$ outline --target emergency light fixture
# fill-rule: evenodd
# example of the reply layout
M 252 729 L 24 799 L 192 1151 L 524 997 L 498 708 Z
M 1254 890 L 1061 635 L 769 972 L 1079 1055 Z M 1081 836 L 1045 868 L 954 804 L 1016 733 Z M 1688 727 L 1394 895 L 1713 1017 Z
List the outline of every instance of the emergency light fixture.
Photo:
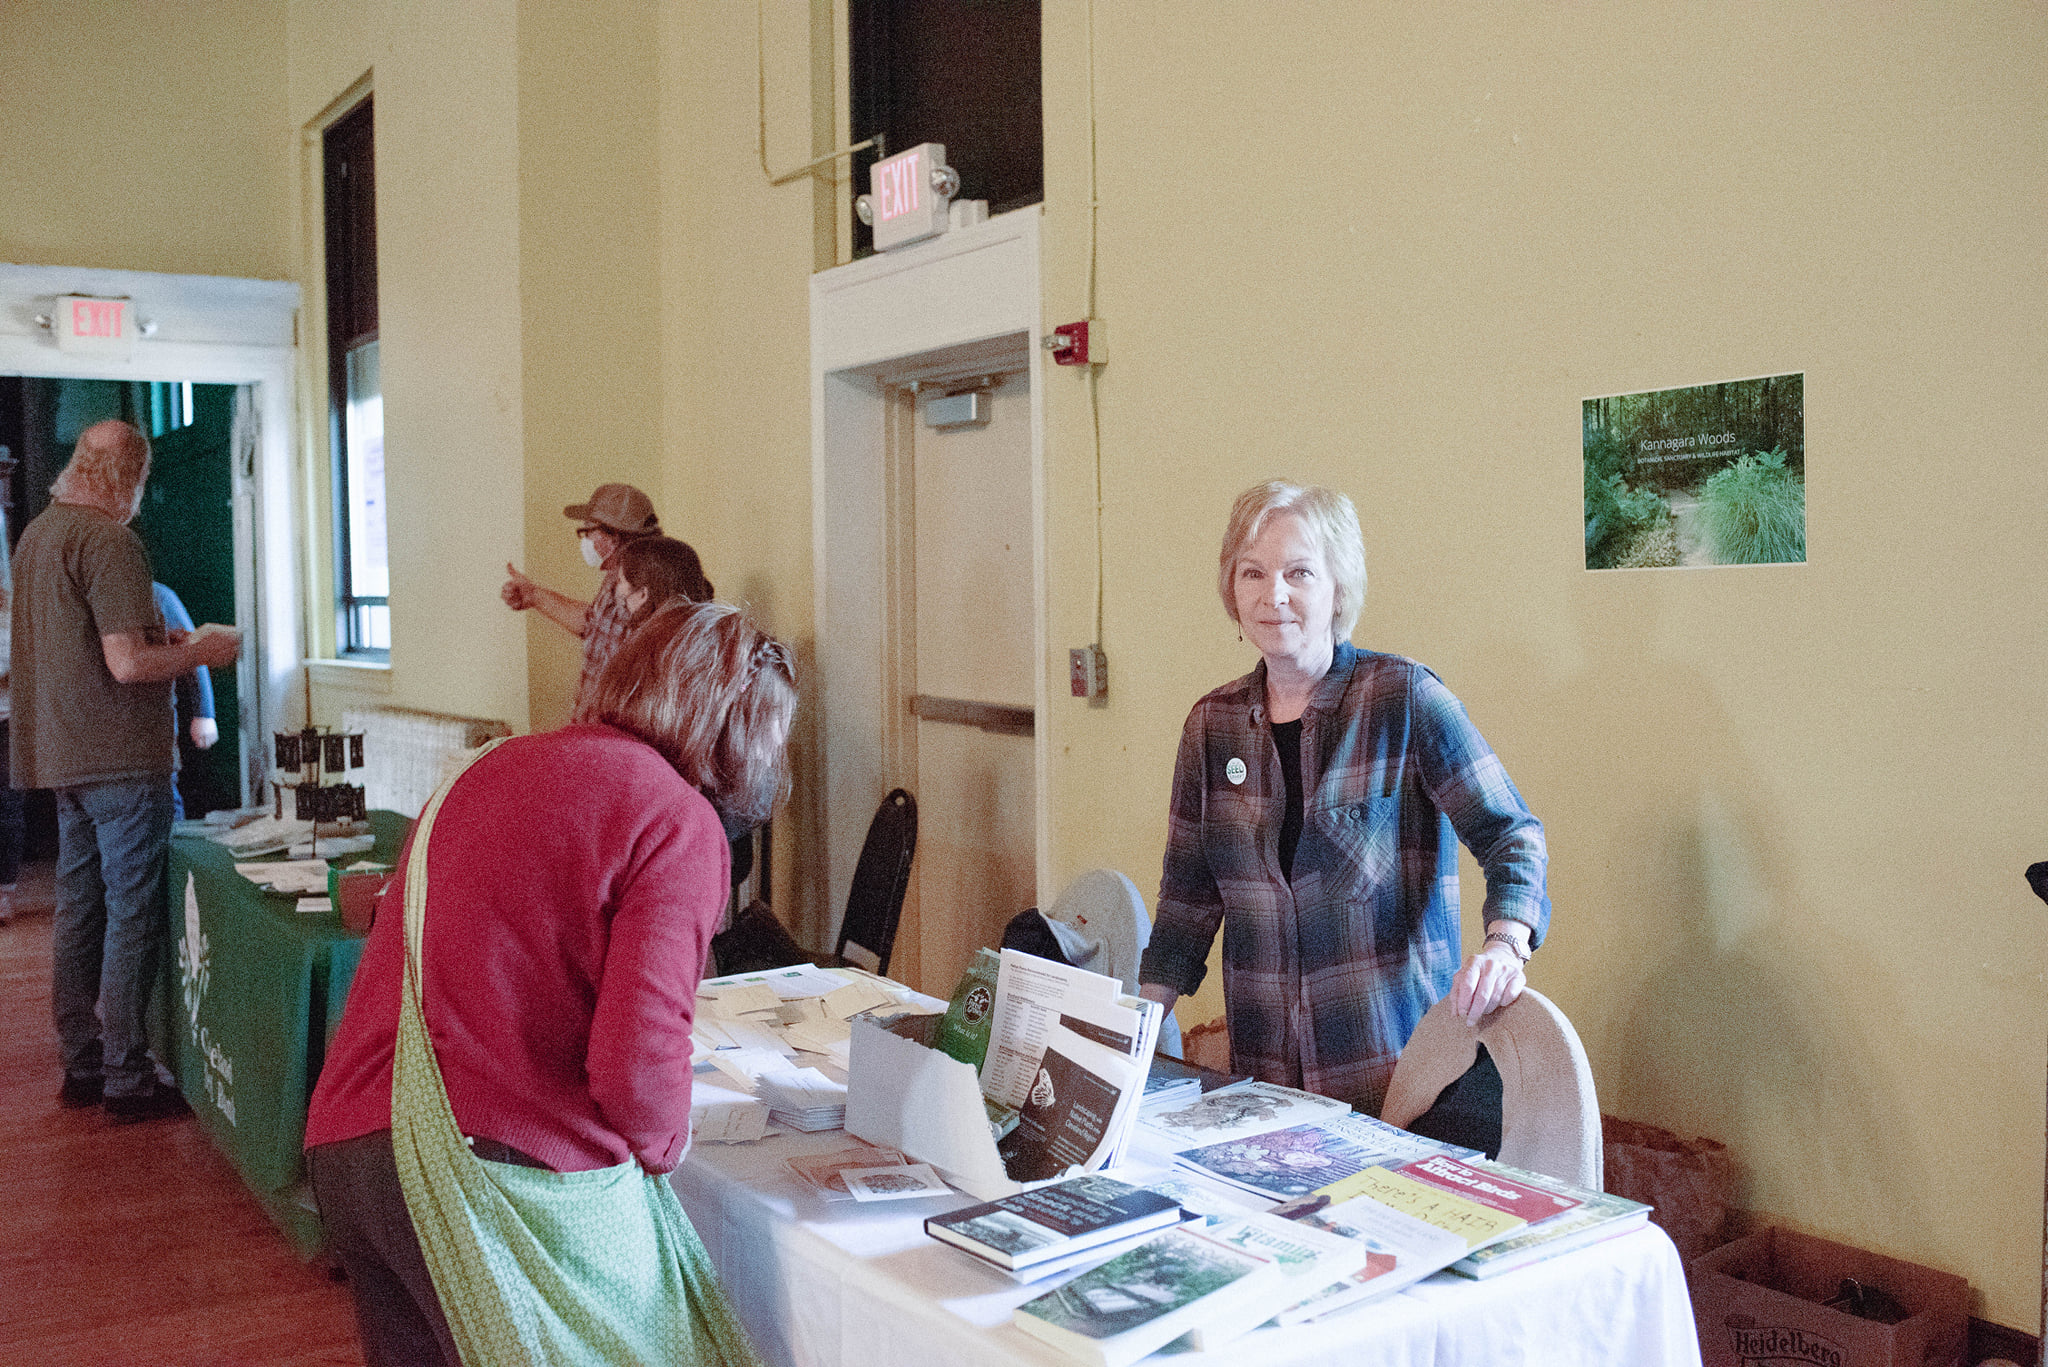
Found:
M 139 336 L 146 330 L 137 321 L 132 299 L 73 295 L 57 296 L 47 324 L 61 351 L 126 356 L 133 354 Z
M 862 222 L 872 226 L 875 250 L 886 251 L 941 234 L 947 230 L 950 203 L 961 187 L 957 173 L 945 163 L 945 145 L 926 142 L 875 163 L 870 168 L 870 192 L 857 198 L 855 208 Z

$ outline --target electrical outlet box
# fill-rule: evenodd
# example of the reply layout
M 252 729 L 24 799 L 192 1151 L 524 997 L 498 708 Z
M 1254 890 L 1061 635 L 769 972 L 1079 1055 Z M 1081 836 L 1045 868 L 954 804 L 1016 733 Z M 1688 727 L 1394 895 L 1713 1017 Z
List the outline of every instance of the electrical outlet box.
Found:
M 1105 655 L 1098 645 L 1070 649 L 1070 691 L 1074 697 L 1093 698 L 1105 696 L 1107 688 L 1107 664 Z

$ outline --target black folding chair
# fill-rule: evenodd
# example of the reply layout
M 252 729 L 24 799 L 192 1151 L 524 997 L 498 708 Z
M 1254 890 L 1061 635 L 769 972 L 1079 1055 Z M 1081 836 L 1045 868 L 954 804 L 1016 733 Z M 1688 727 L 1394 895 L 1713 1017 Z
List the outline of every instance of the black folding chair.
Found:
M 915 850 L 917 833 L 917 808 L 914 798 L 900 787 L 887 794 L 871 822 L 854 874 L 832 962 L 856 966 L 881 975 L 887 972 Z

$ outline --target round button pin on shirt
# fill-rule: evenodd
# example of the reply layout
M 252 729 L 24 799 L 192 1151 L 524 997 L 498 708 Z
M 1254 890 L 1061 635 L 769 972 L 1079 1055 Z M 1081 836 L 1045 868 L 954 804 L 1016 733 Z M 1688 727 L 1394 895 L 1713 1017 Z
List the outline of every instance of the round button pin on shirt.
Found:
M 1234 785 L 1241 785 L 1245 780 L 1247 773 L 1247 766 L 1241 758 L 1233 757 L 1227 762 L 1225 772 L 1230 783 Z

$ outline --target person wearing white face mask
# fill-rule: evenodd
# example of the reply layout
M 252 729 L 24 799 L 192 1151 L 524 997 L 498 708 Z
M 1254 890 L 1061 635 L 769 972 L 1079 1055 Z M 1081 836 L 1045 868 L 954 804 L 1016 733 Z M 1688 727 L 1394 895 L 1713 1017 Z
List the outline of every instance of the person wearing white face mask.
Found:
M 1434 673 L 1414 660 L 1355 648 L 1348 638 L 1365 599 L 1366 569 L 1358 516 L 1349 498 L 1336 490 L 1271 481 L 1238 496 L 1222 545 L 1218 585 L 1227 613 L 1263 657 L 1253 672 L 1199 699 L 1184 728 L 1175 771 L 1155 928 L 1138 974 L 1143 995 L 1168 1005 L 1199 986 L 1218 927 L 1223 929 L 1224 994 L 1233 1070 L 1333 1097 L 1377 1115 L 1395 1060 L 1424 1011 L 1445 994 L 1470 1021 L 1520 996 L 1528 957 L 1549 926 L 1544 831 L 1459 703 Z M 1460 968 L 1457 844 L 1471 848 L 1486 875 L 1485 942 Z
M 501 599 L 515 611 L 532 609 L 583 641 L 583 661 L 575 702 L 579 706 L 626 634 L 632 618 L 619 590 L 615 570 L 618 550 L 633 541 L 661 535 L 661 526 L 650 497 L 635 487 L 621 483 L 599 485 L 587 502 L 564 507 L 564 515 L 580 524 L 576 529 L 585 563 L 606 572 L 594 601 L 584 602 L 537 583 L 508 562 L 508 579 L 501 590 Z

